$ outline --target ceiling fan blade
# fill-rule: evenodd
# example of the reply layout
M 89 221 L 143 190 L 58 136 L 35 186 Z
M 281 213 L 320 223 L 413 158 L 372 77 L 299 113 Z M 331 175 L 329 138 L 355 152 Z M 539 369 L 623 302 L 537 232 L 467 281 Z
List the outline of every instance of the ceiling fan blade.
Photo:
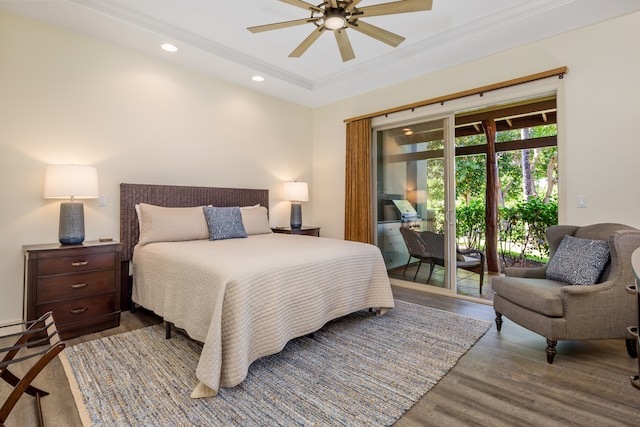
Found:
M 348 6 L 344 9 L 349 12 L 355 8 L 362 0 L 353 0 L 347 5 Z
M 317 28 L 290 53 L 289 57 L 301 57 L 308 48 L 317 40 L 324 30 L 325 29 L 324 25 Z
M 294 26 L 301 25 L 317 21 L 317 19 L 309 18 L 304 18 L 306 19 L 301 19 L 270 24 L 255 26 L 246 28 L 251 32 L 254 33 L 279 29 Z
M 337 0 L 329 0 L 329 4 L 331 8 L 337 8 L 338 6 Z
M 358 17 L 367 17 L 394 14 L 428 10 L 432 9 L 433 0 L 402 0 L 393 2 L 376 5 L 368 6 L 357 9 L 359 14 Z
M 335 30 L 334 32 L 343 62 L 351 60 L 355 58 L 354 52 L 346 31 L 342 30 Z
M 308 10 L 316 11 L 317 12 L 322 13 L 323 11 L 324 10 L 314 5 L 301 0 L 279 0 L 282 2 L 295 6 Z
M 397 46 L 405 40 L 405 38 L 396 34 L 383 29 L 373 25 L 367 23 L 360 20 L 358 20 L 354 23 L 347 22 L 347 26 L 359 32 L 376 39 L 389 45 L 393 47 Z

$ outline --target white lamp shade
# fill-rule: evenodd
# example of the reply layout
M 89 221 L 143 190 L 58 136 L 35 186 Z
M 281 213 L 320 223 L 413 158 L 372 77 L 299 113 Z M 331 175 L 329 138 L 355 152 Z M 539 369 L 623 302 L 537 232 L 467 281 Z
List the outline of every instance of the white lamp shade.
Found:
M 308 189 L 308 184 L 305 182 L 294 182 L 286 182 L 284 185 L 284 200 L 295 201 L 300 202 L 309 200 Z
M 96 167 L 80 165 L 47 165 L 45 173 L 44 198 L 63 199 L 84 199 L 99 198 L 99 193 L 97 171 Z

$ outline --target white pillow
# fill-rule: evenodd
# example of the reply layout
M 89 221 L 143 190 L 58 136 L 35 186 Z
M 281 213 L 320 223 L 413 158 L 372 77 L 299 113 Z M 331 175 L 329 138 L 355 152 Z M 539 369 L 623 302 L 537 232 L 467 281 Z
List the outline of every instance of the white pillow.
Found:
M 272 233 L 269 223 L 268 214 L 266 207 L 258 205 L 253 206 L 241 207 L 240 209 L 242 216 L 242 221 L 247 235 L 264 234 Z
M 142 203 L 139 204 L 140 212 L 140 237 L 138 243 L 142 245 L 154 242 L 169 241 L 181 241 L 209 239 L 209 231 L 208 227 L 202 206 L 192 207 L 163 207 Z
M 134 207 L 135 207 L 136 217 L 137 217 L 139 230 L 141 230 L 142 224 L 140 206 L 140 204 L 136 203 Z

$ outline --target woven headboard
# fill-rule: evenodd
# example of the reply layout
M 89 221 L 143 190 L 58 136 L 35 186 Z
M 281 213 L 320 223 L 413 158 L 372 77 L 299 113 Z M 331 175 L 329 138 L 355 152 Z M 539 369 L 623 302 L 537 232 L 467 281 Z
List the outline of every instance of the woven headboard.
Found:
M 258 204 L 269 208 L 269 191 L 262 189 L 251 189 L 181 186 L 163 185 L 136 184 L 120 183 L 120 240 L 122 248 L 122 260 L 127 261 L 132 258 L 134 246 L 137 242 L 139 234 L 138 221 L 135 210 L 135 203 L 145 203 L 168 207 L 187 207 L 209 205 L 220 207 L 239 206 L 248 206 Z

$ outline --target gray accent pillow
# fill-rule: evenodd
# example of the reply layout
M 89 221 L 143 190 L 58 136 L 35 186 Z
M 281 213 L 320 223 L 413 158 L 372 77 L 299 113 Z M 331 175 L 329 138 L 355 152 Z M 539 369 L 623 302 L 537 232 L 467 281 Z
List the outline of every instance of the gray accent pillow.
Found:
M 546 275 L 547 279 L 556 280 L 564 282 L 573 285 L 591 285 L 597 282 L 609 259 L 609 246 L 607 241 L 601 240 L 594 240 L 577 238 L 573 236 L 567 235 L 562 240 L 556 252 L 548 264 Z
M 247 236 L 243 223 L 241 212 L 239 207 L 210 207 L 206 206 L 203 208 L 209 231 L 209 240 L 219 240 L 235 238 L 246 238 Z

